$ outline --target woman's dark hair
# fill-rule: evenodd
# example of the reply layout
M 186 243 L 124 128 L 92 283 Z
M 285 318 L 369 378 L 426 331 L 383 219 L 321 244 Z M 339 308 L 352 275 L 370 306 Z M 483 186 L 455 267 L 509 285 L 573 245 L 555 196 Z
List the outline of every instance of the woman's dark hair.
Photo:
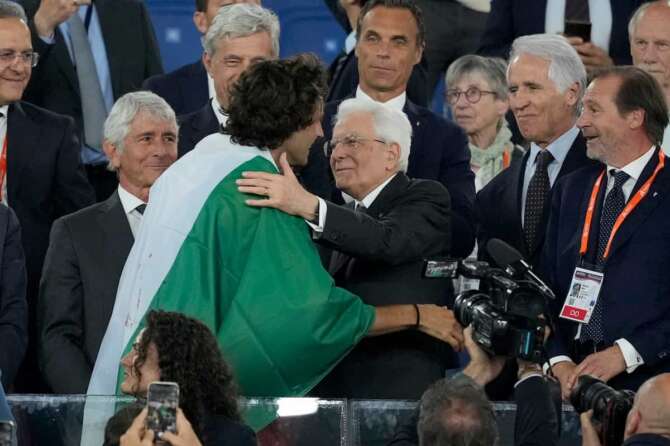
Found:
M 223 357 L 213 334 L 203 323 L 180 313 L 152 310 L 146 315 L 146 327 L 137 346 L 137 358 L 134 364 L 134 372 L 140 377 L 139 369 L 146 360 L 149 346 L 152 342 L 157 350 L 161 381 L 177 382 L 180 392 L 180 406 L 198 434 L 203 432 L 206 417 L 217 415 L 236 421 L 241 421 L 237 401 L 237 389 L 231 369 Z
M 325 71 L 317 57 L 311 54 L 302 54 L 286 60 L 266 61 L 256 64 L 242 74 L 231 90 L 227 124 L 224 131 L 231 136 L 231 140 L 237 144 L 272 150 L 276 149 L 294 133 L 307 127 L 313 123 L 314 114 L 325 96 L 327 87 Z
M 146 405 L 142 403 L 132 403 L 125 406 L 113 415 L 106 423 L 103 446 L 119 446 L 120 442 L 120 438 L 130 427 L 135 419 Z

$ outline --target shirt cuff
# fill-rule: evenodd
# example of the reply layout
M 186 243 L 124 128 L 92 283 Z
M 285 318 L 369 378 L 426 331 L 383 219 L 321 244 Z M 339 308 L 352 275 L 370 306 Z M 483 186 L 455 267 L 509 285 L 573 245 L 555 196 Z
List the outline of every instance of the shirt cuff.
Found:
M 529 379 L 534 377 L 538 377 L 543 378 L 543 375 L 538 372 L 536 373 L 532 373 L 528 374 L 522 378 L 517 381 L 514 385 L 515 388 L 523 382 Z
M 46 37 L 39 35 L 39 37 L 44 43 L 48 45 L 52 45 L 55 44 L 55 33 L 50 36 Z
M 306 222 L 311 228 L 314 232 L 319 234 L 323 232 L 324 230 L 327 210 L 327 206 L 325 200 L 317 197 L 319 204 L 319 218 L 318 225 L 311 222 L 305 219 Z
M 634 372 L 639 366 L 644 364 L 644 360 L 639 353 L 631 343 L 625 339 L 622 338 L 615 341 L 615 344 L 618 345 L 622 353 L 626 366 L 626 372 L 630 374 Z
M 554 367 L 553 366 L 558 363 L 567 361 L 572 362 L 573 362 L 571 358 L 565 355 L 559 355 L 549 359 L 549 362 L 544 364 L 543 367 L 543 373 L 547 374 L 550 366 Z

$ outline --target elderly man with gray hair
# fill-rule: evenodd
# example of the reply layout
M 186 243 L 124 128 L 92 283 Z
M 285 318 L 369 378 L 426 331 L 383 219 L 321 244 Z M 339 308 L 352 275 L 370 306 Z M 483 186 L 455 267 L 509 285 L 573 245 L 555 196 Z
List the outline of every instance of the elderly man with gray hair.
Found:
M 221 8 L 203 38 L 204 49 L 203 62 L 206 69 L 213 82 L 215 95 L 204 107 L 179 119 L 181 126 L 179 148 L 179 158 L 191 151 L 200 140 L 209 135 L 217 132 L 226 121 L 226 110 L 229 104 L 230 90 L 242 73 L 250 66 L 261 61 L 277 59 L 279 55 L 279 20 L 273 12 L 258 5 L 241 3 Z
M 105 122 L 103 147 L 108 158 L 110 170 L 116 171 L 119 179 L 118 190 L 105 201 L 58 219 L 53 226 L 41 281 L 38 310 L 38 326 L 40 337 L 39 363 L 47 383 L 56 394 L 85 393 L 102 338 L 113 308 L 118 284 L 125 262 L 140 224 L 152 184 L 177 158 L 177 124 L 174 112 L 164 100 L 151 92 L 134 92 L 122 96 L 113 106 Z
M 448 279 L 422 280 L 423 258 L 448 254 L 451 240 L 450 196 L 444 186 L 432 180 L 409 179 L 406 174 L 412 131 L 408 118 L 401 112 L 380 104 L 362 99 L 347 99 L 339 105 L 332 138 L 324 147 L 338 188 L 354 198 L 350 205 L 340 206 L 322 199 L 304 190 L 289 169 L 284 169 L 284 174 L 248 173 L 239 182 L 242 191 L 251 191 L 260 186 L 267 188 L 268 199 L 251 201 L 249 205 L 272 207 L 303 218 L 311 228 L 318 244 L 332 250 L 329 271 L 338 286 L 358 295 L 365 303 L 376 306 L 407 304 L 415 306 L 417 328 L 429 315 L 420 310 L 420 304 L 451 306 Z M 417 399 L 430 384 L 443 376 L 445 369 L 456 365 L 454 352 L 449 346 L 418 330 L 412 330 L 363 339 L 311 393 L 320 397 Z M 455 349 L 461 349 L 463 339 L 460 327 L 450 311 L 450 344 Z

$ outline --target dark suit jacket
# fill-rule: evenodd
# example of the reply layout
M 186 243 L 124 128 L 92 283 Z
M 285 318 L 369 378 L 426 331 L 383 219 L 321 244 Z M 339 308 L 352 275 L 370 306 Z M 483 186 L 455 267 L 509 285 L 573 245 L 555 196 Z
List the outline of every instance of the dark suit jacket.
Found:
M 623 444 L 623 446 L 670 446 L 670 439 L 667 438 L 660 435 L 652 434 L 636 434 L 627 439 Z
M 57 394 L 86 393 L 92 369 L 114 305 L 117 287 L 128 254 L 133 244 L 132 233 L 117 192 L 107 200 L 61 218 L 54 223 L 40 286 L 40 294 L 38 310 L 40 337 L 40 367 L 51 389 Z
M 48 244 L 51 225 L 55 219 L 94 203 L 94 193 L 87 180 L 80 162 L 80 146 L 72 119 L 40 108 L 25 102 L 11 104 L 8 115 L 7 187 L 8 191 L 8 203 L 16 213 L 21 225 L 28 277 L 28 301 L 31 309 L 36 293 L 44 257 Z
M 478 193 L 475 207 L 477 218 L 477 238 L 480 258 L 488 261 L 492 261 L 484 250 L 489 239 L 496 238 L 503 240 L 518 250 L 531 265 L 538 266 L 544 236 L 542 232 L 535 247 L 527 247 L 524 240 L 521 219 L 522 210 L 521 203 L 524 174 L 530 151 L 527 151 L 523 158 L 514 160 L 511 165 L 492 180 Z M 593 165 L 597 163 L 586 158 L 586 150 L 585 141 L 580 132 L 573 143 L 562 165 L 556 181 L 565 175 L 587 165 Z M 544 213 L 542 227 L 546 227 L 550 201 L 549 197 Z
M 666 166 L 657 176 L 647 195 L 624 221 L 613 240 L 609 256 L 604 266 L 604 277 L 599 298 L 603 303 L 603 332 L 605 345 L 612 345 L 616 339 L 624 338 L 632 344 L 646 362 L 631 374 L 624 372 L 611 380 L 609 385 L 635 390 L 650 376 L 670 371 L 670 302 L 667 298 L 670 292 L 670 227 L 667 222 L 670 217 L 670 170 Z M 568 291 L 575 268 L 580 263 L 579 252 L 582 229 L 590 195 L 597 176 L 603 171 L 603 166 L 593 166 L 578 170 L 555 184 L 550 218 L 541 265 L 542 274 L 556 294 L 554 317 L 558 315 Z M 579 324 L 558 318 L 558 324 L 547 345 L 548 356 L 570 355 L 570 349 Z M 601 207 L 606 193 L 603 185 L 593 220 L 589 250 L 584 261 L 595 263 Z M 658 161 L 656 152 L 636 184 L 632 194 L 649 178 Z
M 169 73 L 152 76 L 144 81 L 142 88 L 153 92 L 162 97 L 173 109 L 176 115 L 184 115 L 200 109 L 208 102 L 209 97 L 207 73 L 201 59 L 193 63 L 183 66 Z
M 485 31 L 478 51 L 480 55 L 508 58 L 511 45 L 515 38 L 525 35 L 544 33 L 547 0 L 493 0 Z M 616 65 L 628 65 L 632 64 L 629 45 L 628 26 L 629 19 L 633 13 L 645 0 L 610 0 L 612 12 L 612 28 L 609 49 L 609 54 Z
M 453 297 L 449 291 L 449 279 L 422 279 L 423 258 L 441 255 L 449 251 L 450 229 L 450 196 L 441 184 L 433 181 L 411 180 L 399 172 L 381 192 L 365 213 L 354 212 L 352 208 L 329 203 L 323 232 L 317 240 L 319 244 L 335 250 L 329 270 L 337 285 L 361 297 L 365 303 L 377 306 L 414 303 L 453 304 Z M 353 350 L 314 391 L 315 395 L 326 397 L 418 399 L 430 383 L 440 378 L 449 365 L 455 365 L 454 354 L 448 345 L 417 331 L 409 331 L 364 339 Z
M 441 182 L 447 189 L 451 197 L 452 213 L 452 230 L 451 255 L 458 257 L 467 257 L 473 249 L 475 236 L 473 210 L 475 196 L 474 175 L 470 168 L 470 153 L 466 136 L 459 127 L 427 109 L 416 105 L 408 100 L 403 110 L 411 122 L 413 132 L 407 174 L 411 178 L 431 179 Z M 342 202 L 341 194 L 336 190 L 328 162 L 323 151 L 323 142 L 332 138 L 333 120 L 340 103 L 339 101 L 326 104 L 322 121 L 324 138 L 316 141 L 310 151 L 308 164 L 300 174 L 302 183 L 311 192 L 322 197 L 331 198 L 338 203 Z
M 21 230 L 16 216 L 12 210 L 0 204 L 0 326 L 0 370 L 3 387 L 9 387 L 13 381 L 26 349 L 28 336 L 27 329 L 26 275 L 25 260 L 21 243 Z
M 158 46 L 148 12 L 143 2 L 136 0 L 93 0 L 99 17 L 109 64 L 114 100 L 127 93 L 139 89 L 146 78 L 163 72 Z M 31 20 L 39 6 L 39 0 L 21 0 L 31 21 L 32 41 L 33 47 L 40 55 L 40 62 L 33 70 L 30 82 L 24 94 L 25 100 L 50 110 L 70 116 L 75 119 L 78 129 L 83 129 L 80 91 L 77 76 L 62 33 L 57 29 L 55 33 L 55 45 L 47 45 L 37 33 Z
M 180 158 L 192 150 L 202 139 L 211 134 L 216 133 L 220 130 L 220 124 L 215 114 L 210 101 L 207 101 L 205 105 L 195 112 L 182 116 L 178 117 L 179 124 L 178 157 Z

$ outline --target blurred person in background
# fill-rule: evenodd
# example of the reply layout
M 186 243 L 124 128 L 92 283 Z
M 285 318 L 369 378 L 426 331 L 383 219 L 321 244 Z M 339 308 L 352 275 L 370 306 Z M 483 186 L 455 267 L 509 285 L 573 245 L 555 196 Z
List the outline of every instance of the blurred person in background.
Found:
M 142 88 L 153 92 L 164 98 L 178 116 L 193 112 L 204 106 L 209 100 L 215 96 L 214 80 L 207 72 L 201 56 L 197 61 L 180 67 L 170 73 L 154 75 L 143 82 Z M 204 36 L 213 22 L 220 8 L 238 3 L 252 3 L 260 5 L 261 0 L 195 0 L 195 11 L 193 15 L 193 22 L 199 33 Z
M 467 133 L 471 157 L 470 165 L 475 175 L 475 186 L 478 192 L 494 177 L 510 165 L 512 161 L 521 158 L 524 153 L 524 149 L 511 141 L 512 133 L 504 116 L 510 108 L 507 96 L 506 73 L 507 64 L 501 59 L 487 58 L 475 55 L 466 55 L 456 60 L 449 68 L 446 75 L 446 82 L 449 87 L 446 93 L 446 100 L 450 107 L 455 121 Z

